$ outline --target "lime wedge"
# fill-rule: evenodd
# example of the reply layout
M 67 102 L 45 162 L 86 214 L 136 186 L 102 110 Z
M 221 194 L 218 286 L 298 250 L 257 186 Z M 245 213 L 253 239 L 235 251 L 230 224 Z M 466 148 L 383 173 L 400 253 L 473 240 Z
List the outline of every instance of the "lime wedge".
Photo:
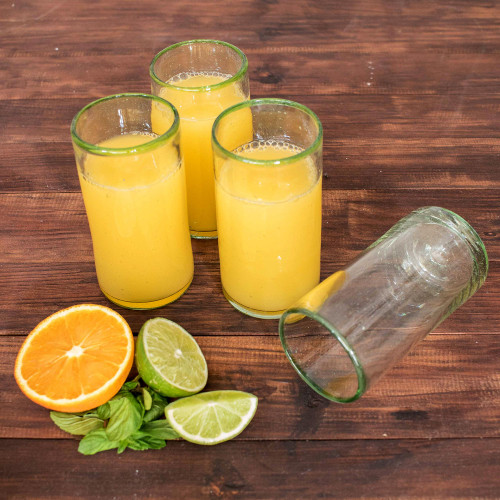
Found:
M 165 409 L 166 418 L 174 430 L 185 440 L 202 445 L 214 445 L 232 439 L 243 431 L 252 419 L 256 411 L 258 401 L 257 397 L 245 392 L 228 390 L 208 392 L 181 399 L 169 404 Z
M 142 326 L 137 340 L 136 355 L 136 363 L 138 371 L 145 383 L 164 396 L 173 397 L 181 397 L 193 395 L 202 390 L 206 384 L 208 375 L 207 364 L 202 352 L 194 338 L 178 324 L 164 318 L 154 318 L 149 320 Z

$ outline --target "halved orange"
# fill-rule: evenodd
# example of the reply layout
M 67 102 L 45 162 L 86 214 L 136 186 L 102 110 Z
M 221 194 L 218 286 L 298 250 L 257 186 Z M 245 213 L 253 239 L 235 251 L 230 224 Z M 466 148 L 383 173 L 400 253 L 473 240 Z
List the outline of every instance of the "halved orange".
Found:
M 15 378 L 21 390 L 29 399 L 47 408 L 63 412 L 77 412 L 86 411 L 105 403 L 117 393 L 129 374 L 134 358 L 134 342 L 131 329 L 123 317 L 111 309 L 103 306 L 90 304 L 81 304 L 56 312 L 39 323 L 25 340 L 18 354 L 15 365 Z

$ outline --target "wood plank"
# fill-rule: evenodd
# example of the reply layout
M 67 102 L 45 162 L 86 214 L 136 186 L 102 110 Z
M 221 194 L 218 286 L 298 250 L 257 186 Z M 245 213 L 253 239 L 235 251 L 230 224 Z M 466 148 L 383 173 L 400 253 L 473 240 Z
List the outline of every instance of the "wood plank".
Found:
M 113 305 L 100 293 L 93 263 L 74 264 L 62 263 L 32 264 L 2 265 L 2 283 L 0 309 L 1 316 L 0 335 L 25 335 L 45 317 L 58 310 L 79 303 L 93 303 L 116 308 L 137 331 L 145 320 L 155 315 L 165 315 L 175 321 L 182 322 L 190 318 L 193 322 L 194 333 L 202 335 L 277 335 L 277 320 L 259 320 L 248 317 L 236 311 L 224 298 L 220 281 L 217 262 L 203 262 L 195 252 L 195 273 L 192 285 L 179 300 L 158 310 L 150 311 L 129 311 Z M 464 305 L 452 314 L 437 330 L 442 333 L 451 333 L 480 335 L 486 332 L 500 332 L 499 302 L 498 285 L 500 281 L 500 267 L 495 263 L 484 286 Z M 324 261 L 322 274 L 325 278 L 340 268 L 342 264 Z M 212 244 L 216 256 L 216 242 Z
M 54 53 L 56 46 L 77 56 L 85 52 L 98 53 L 129 54 L 141 47 L 161 48 L 180 40 L 193 39 L 193 26 L 196 26 L 196 35 L 201 38 L 224 38 L 240 45 L 266 46 L 270 50 L 281 50 L 291 45 L 301 47 L 312 46 L 324 51 L 324 46 L 333 47 L 340 52 L 374 53 L 431 51 L 473 53 L 498 51 L 498 4 L 486 1 L 470 3 L 465 0 L 444 4 L 428 1 L 409 3 L 361 0 L 349 3 L 329 0 L 327 4 L 278 2 L 261 0 L 235 2 L 225 6 L 224 15 L 220 15 L 215 0 L 196 2 L 196 9 L 186 9 L 183 3 L 159 3 L 149 0 L 142 2 L 140 7 L 132 4 L 121 6 L 121 15 L 117 18 L 115 4 L 109 1 L 96 10 L 92 4 L 65 2 L 54 3 L 47 0 L 22 4 L 2 4 L 0 31 L 4 36 L 1 46 L 8 54 L 26 53 L 46 56 Z M 109 20 L 106 24 L 106 36 L 95 37 L 95 28 L 104 18 Z M 16 44 L 19 32 L 27 40 L 36 40 L 37 44 Z M 256 23 L 249 23 L 241 30 L 242 19 L 257 19 Z
M 50 499 L 57 492 L 58 498 L 121 498 L 144 497 L 182 499 L 189 498 L 228 497 L 270 499 L 284 498 L 291 499 L 339 498 L 344 500 L 362 498 L 375 500 L 441 498 L 497 498 L 500 485 L 500 448 L 498 439 L 467 440 L 435 440 L 304 442 L 231 442 L 212 447 L 203 447 L 183 442 L 170 442 L 165 449 L 137 452 L 127 451 L 117 457 L 113 450 L 88 457 L 77 454 L 75 441 L 20 440 L 0 440 L 0 467 L 3 472 L 0 484 L 6 498 L 27 498 Z
M 336 134 L 343 127 L 339 124 L 332 130 L 325 131 L 323 166 L 325 174 L 324 189 L 371 189 L 375 188 L 392 189 L 459 189 L 464 190 L 493 188 L 500 185 L 500 172 L 492 167 L 493 160 L 500 152 L 500 145 L 486 139 L 460 139 L 443 141 L 404 139 L 379 139 L 366 137 L 358 140 Z M 67 129 L 61 137 L 66 137 L 66 142 L 27 142 L 22 146 L 16 142 L 4 144 L 2 158 L 0 162 L 0 193 L 43 192 L 79 192 L 79 186 L 74 157 L 69 138 L 69 133 Z M 473 140 L 480 143 L 476 150 L 471 144 Z
M 4 286 L 0 288 L 2 323 L 0 335 L 11 333 L 22 334 L 48 314 L 79 301 L 109 304 L 99 291 L 93 263 L 91 239 L 80 193 L 42 194 L 12 194 L 0 196 L 0 212 L 9 215 L 0 219 L 0 261 Z M 486 245 L 490 259 L 490 277 L 469 303 L 454 313 L 441 328 L 453 332 L 500 331 L 498 288 L 500 269 L 500 221 L 495 211 L 490 208 L 498 204 L 498 190 L 481 190 L 481 196 L 468 197 L 466 206 L 463 201 L 466 196 L 460 191 L 449 190 L 405 191 L 403 196 L 394 196 L 393 191 L 328 191 L 324 193 L 322 277 L 326 277 L 346 265 L 413 208 L 428 204 L 438 204 L 457 211 L 474 225 Z M 180 300 L 163 310 L 178 320 L 190 315 L 199 319 L 199 331 L 226 332 L 230 334 L 258 333 L 274 335 L 277 329 L 268 322 L 249 319 L 236 312 L 224 299 L 220 284 L 217 245 L 216 241 L 193 241 L 195 264 L 195 278 L 190 288 Z M 143 321 L 144 313 L 130 312 L 129 321 Z M 227 329 L 227 322 L 237 326 Z
M 477 53 L 472 59 L 470 54 L 458 53 L 449 54 L 420 51 L 409 56 L 405 53 L 342 53 L 331 47 L 320 50 L 313 46 L 304 47 L 300 52 L 293 47 L 283 48 L 279 51 L 270 52 L 265 44 L 254 48 L 250 45 L 240 47 L 247 53 L 252 95 L 317 95 L 330 96 L 351 94 L 406 96 L 439 96 L 440 110 L 446 118 L 446 107 L 452 105 L 456 107 L 455 123 L 461 112 L 464 100 L 469 97 L 480 96 L 484 99 L 489 96 L 498 98 L 499 91 L 496 79 L 496 65 L 498 53 Z M 150 91 L 149 65 L 155 53 L 163 47 L 149 51 L 144 48 L 125 54 L 101 54 L 82 52 L 79 45 L 77 54 L 68 52 L 67 45 L 63 44 L 60 49 L 42 58 L 38 55 L 17 54 L 9 59 L 9 65 L 0 69 L 0 77 L 10 83 L 2 89 L 3 100 L 48 99 L 52 104 L 57 100 L 89 96 L 87 100 L 122 91 Z M 70 80 L 61 73 L 66 71 L 76 56 L 80 64 L 71 67 Z M 425 75 L 425 79 L 415 77 L 416 73 Z
M 250 427 L 237 439 L 248 440 L 265 439 L 322 440 L 403 438 L 500 437 L 500 376 L 498 372 L 498 360 L 500 353 L 500 336 L 493 334 L 474 335 L 434 334 L 422 342 L 402 361 L 395 366 L 357 402 L 343 405 L 329 402 L 312 391 L 298 376 L 284 355 L 277 334 L 273 336 L 221 336 L 212 331 L 199 332 L 201 324 L 196 318 L 185 316 L 178 322 L 196 337 L 206 357 L 209 368 L 209 381 L 206 390 L 237 389 L 251 392 L 259 396 L 259 409 Z M 22 395 L 12 376 L 15 358 L 23 340 L 22 337 L 2 336 L 0 340 L 0 403 L 3 409 L 0 415 L 0 437 L 67 438 L 66 434 L 55 427 L 48 415 L 48 411 L 34 404 Z M 138 331 L 140 324 L 134 323 L 132 327 L 134 332 Z M 225 315 L 226 321 L 230 324 L 230 315 Z
M 318 114 L 323 123 L 326 147 L 341 146 L 352 148 L 351 154 L 384 153 L 396 154 L 453 153 L 452 148 L 458 148 L 454 154 L 498 154 L 499 141 L 494 128 L 494 119 L 500 108 L 500 96 L 464 93 L 460 97 L 446 94 L 421 96 L 415 95 L 380 95 L 368 93 L 364 95 L 327 95 L 311 93 L 304 80 L 302 93 L 295 89 L 289 91 L 253 92 L 253 97 L 284 97 L 304 103 Z M 43 97 L 31 100 L 16 99 L 4 101 L 0 116 L 4 124 L 2 135 L 5 144 L 20 144 L 61 143 L 61 151 L 71 151 L 70 128 L 71 120 L 80 109 L 94 99 L 120 90 L 115 88 L 101 93 L 94 94 L 87 91 L 84 96 L 62 97 L 56 100 Z M 145 83 L 139 87 L 123 88 L 122 91 L 136 91 L 149 92 L 149 85 Z
M 323 189 L 364 189 L 368 188 L 417 189 L 443 188 L 452 189 L 486 189 L 500 185 L 500 171 L 492 167 L 492 163 L 500 153 L 500 142 L 495 131 L 496 118 L 500 109 L 500 97 L 464 95 L 460 97 L 424 96 L 388 96 L 366 95 L 344 97 L 334 96 L 289 94 L 276 91 L 273 95 L 285 96 L 305 104 L 318 113 L 324 127 L 324 169 L 326 176 Z M 3 144 L 3 154 L 0 163 L 0 192 L 39 191 L 75 191 L 79 189 L 69 130 L 73 114 L 94 97 L 53 100 L 47 99 L 5 101 L 0 111 L 0 119 L 5 126 L 0 133 Z
M 475 228 L 486 246 L 491 261 L 500 261 L 500 222 L 496 208 L 500 202 L 500 192 L 497 188 L 474 191 L 456 189 L 444 190 L 439 189 L 394 191 L 389 189 L 343 190 L 323 189 L 323 261 L 343 266 L 383 234 L 401 218 L 419 207 L 431 205 L 443 206 L 461 215 Z M 91 241 L 82 198 L 80 192 L 70 193 L 33 193 L 5 194 L 0 197 L 0 213 L 7 214 L 0 219 L 0 263 L 6 264 L 71 262 L 75 263 L 92 262 Z M 194 252 L 203 256 L 203 260 L 217 261 L 217 242 L 192 241 Z
M 339 190 L 325 189 L 323 193 L 323 262 L 332 262 L 338 267 L 343 266 L 383 234 L 395 223 L 414 209 L 429 205 L 443 206 L 458 213 L 472 224 L 484 242 L 491 262 L 500 261 L 500 221 L 495 207 L 500 203 L 500 191 L 496 189 L 486 189 L 478 191 L 429 189 L 424 191 L 414 190 L 403 190 L 399 193 L 389 189 L 371 190 Z M 70 193 L 31 193 L 5 194 L 0 197 L 0 213 L 8 214 L 0 219 L 0 263 L 7 264 L 72 262 L 70 263 L 92 263 L 91 239 L 82 198 L 80 192 Z M 217 262 L 218 257 L 216 242 L 192 240 L 194 252 L 204 261 Z

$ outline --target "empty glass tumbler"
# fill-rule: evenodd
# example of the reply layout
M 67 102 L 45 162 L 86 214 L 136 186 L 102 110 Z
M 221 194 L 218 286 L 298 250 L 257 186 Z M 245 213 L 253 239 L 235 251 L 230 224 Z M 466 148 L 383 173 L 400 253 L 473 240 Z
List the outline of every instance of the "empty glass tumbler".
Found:
M 185 165 L 188 197 L 188 210 L 191 235 L 196 238 L 217 238 L 214 192 L 214 178 L 211 139 L 211 131 L 215 118 L 225 109 L 234 104 L 249 99 L 248 63 L 245 56 L 237 47 L 225 42 L 214 40 L 192 40 L 178 43 L 166 48 L 156 55 L 150 66 L 150 74 L 152 82 L 152 93 L 164 98 L 173 104 L 179 112 L 181 123 L 181 149 Z
M 189 286 L 193 277 L 193 259 L 188 224 L 184 169 L 179 152 L 179 117 L 174 107 L 161 98 L 144 94 L 120 94 L 97 100 L 84 107 L 72 121 L 71 132 L 80 182 L 92 237 L 97 276 L 101 290 L 111 301 L 123 307 L 145 309 L 163 306 L 179 297 Z
M 328 399 L 339 402 L 355 401 L 388 369 L 398 361 L 417 343 L 476 292 L 486 278 L 488 267 L 488 258 L 482 241 L 473 228 L 461 217 L 445 209 L 437 207 L 424 207 L 413 212 L 401 220 L 344 269 L 332 275 L 307 294 L 283 314 L 279 326 L 281 342 L 288 358 L 301 377 L 317 392 Z

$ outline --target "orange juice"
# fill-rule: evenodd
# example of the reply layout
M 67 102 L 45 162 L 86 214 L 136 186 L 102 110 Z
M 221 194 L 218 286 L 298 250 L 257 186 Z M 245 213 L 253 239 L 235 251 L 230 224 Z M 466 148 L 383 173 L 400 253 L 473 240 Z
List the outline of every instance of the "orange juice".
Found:
M 277 315 L 318 284 L 320 273 L 321 221 L 321 176 L 309 156 L 287 165 L 246 165 L 235 159 L 226 159 L 219 165 L 216 186 L 217 219 L 219 236 L 219 248 L 222 285 L 227 298 L 236 308 L 262 317 Z M 268 141 L 242 146 L 234 151 L 240 157 L 269 160 L 296 155 L 301 150 L 290 144 Z
M 161 306 L 179 297 L 189 287 L 193 274 L 193 260 L 188 227 L 184 169 L 174 144 L 170 143 L 138 154 L 107 156 L 88 154 L 78 172 L 92 236 L 96 268 L 99 284 L 104 294 L 113 302 L 130 308 L 145 308 Z M 155 136 L 140 133 L 116 136 L 99 144 L 100 147 L 127 148 L 151 141 Z
M 247 99 L 242 93 L 239 82 L 233 82 L 221 87 L 209 88 L 232 77 L 214 72 L 204 72 L 202 73 L 182 73 L 172 78 L 167 82 L 169 86 L 162 87 L 159 95 L 173 104 L 179 112 L 181 124 L 181 151 L 186 168 L 186 180 L 187 184 L 189 223 L 192 235 L 200 237 L 213 237 L 217 235 L 216 227 L 214 181 L 211 136 L 211 131 L 214 120 L 221 112 L 230 106 Z

